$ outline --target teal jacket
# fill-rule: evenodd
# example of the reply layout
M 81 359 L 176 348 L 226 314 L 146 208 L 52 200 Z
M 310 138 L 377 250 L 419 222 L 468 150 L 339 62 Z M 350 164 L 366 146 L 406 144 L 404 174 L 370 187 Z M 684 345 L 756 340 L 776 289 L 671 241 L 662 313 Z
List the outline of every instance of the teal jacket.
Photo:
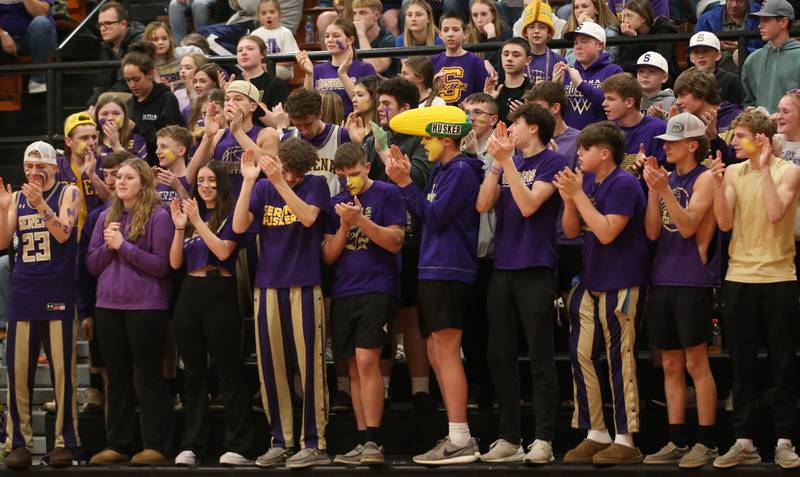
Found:
M 790 39 L 778 48 L 773 47 L 770 42 L 753 53 L 746 59 L 742 69 L 741 77 L 744 94 L 744 100 L 741 106 L 764 106 L 773 114 L 776 110 L 779 99 L 791 89 L 800 87 L 800 42 Z

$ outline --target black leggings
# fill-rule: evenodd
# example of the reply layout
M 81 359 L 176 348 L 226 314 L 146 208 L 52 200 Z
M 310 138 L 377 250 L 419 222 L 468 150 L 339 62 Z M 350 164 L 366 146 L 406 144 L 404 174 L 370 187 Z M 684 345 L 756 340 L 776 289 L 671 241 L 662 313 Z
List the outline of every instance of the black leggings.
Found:
M 224 403 L 225 423 L 224 448 L 228 451 L 244 455 L 249 451 L 253 435 L 249 414 L 250 406 L 248 394 L 243 381 L 242 330 L 242 319 L 238 304 L 235 278 L 222 276 L 210 277 L 198 277 L 188 276 L 184 279 L 175 310 L 175 318 L 177 345 L 184 364 L 184 387 L 182 395 L 186 423 L 181 445 L 182 450 L 191 450 L 199 455 L 204 455 L 209 438 L 208 407 L 207 358 L 209 351 L 215 362 Z
M 163 375 L 163 364 L 166 326 L 169 316 L 167 310 L 121 310 L 97 308 L 95 314 L 99 342 L 109 376 L 109 387 L 107 447 L 128 455 L 138 447 L 136 440 L 136 429 L 139 424 L 136 413 L 136 396 L 133 386 L 134 365 L 140 372 L 142 384 L 140 400 L 142 435 L 144 449 L 153 449 L 170 456 L 174 438 L 174 413 L 172 397 Z

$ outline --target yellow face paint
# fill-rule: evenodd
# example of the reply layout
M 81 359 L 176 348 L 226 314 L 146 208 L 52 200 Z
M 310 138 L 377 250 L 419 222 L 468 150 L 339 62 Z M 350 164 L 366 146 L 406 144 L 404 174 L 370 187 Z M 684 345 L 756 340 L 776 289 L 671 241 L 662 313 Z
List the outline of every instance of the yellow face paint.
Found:
M 116 118 L 115 116 L 114 122 L 116 123 L 117 127 L 117 128 L 121 130 L 123 126 L 123 117 L 119 116 L 117 116 Z
M 81 141 L 79 141 L 75 147 L 75 153 L 78 155 L 83 155 L 85 151 L 87 146 L 85 142 Z
M 436 161 L 443 152 L 444 146 L 439 138 L 432 137 L 423 139 L 422 143 L 425 149 L 428 153 L 428 160 L 432 162 Z
M 355 196 L 359 194 L 363 191 L 365 184 L 363 177 L 359 176 L 347 176 L 346 181 L 346 187 L 351 194 Z
M 167 161 L 171 163 L 175 160 L 175 155 L 172 150 L 168 149 L 165 149 L 163 153 L 164 156 Z
M 751 155 L 756 153 L 757 152 L 757 148 L 755 144 L 749 139 L 746 138 L 742 140 L 742 145 L 744 149 L 747 153 Z

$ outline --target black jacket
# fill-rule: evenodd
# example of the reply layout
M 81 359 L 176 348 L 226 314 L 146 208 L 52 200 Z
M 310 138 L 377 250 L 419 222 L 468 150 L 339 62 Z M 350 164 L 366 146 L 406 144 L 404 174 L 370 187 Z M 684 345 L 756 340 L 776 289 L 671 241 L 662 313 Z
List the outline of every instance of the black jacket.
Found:
M 654 51 L 659 53 L 668 61 L 669 75 L 669 80 L 666 87 L 671 87 L 680 71 L 675 52 L 674 44 L 670 42 L 661 42 L 659 43 L 643 43 L 623 44 L 619 45 L 619 53 L 614 62 L 622 67 L 624 71 L 636 75 L 636 68 L 639 57 L 647 51 Z M 664 17 L 657 17 L 649 33 L 650 34 L 670 34 L 677 33 L 677 28 L 672 24 L 670 20 Z
M 101 42 L 100 61 L 108 61 L 121 60 L 128 52 L 131 45 L 142 38 L 145 28 L 143 24 L 134 21 L 129 23 L 118 52 L 114 50 L 111 44 L 105 42 Z M 100 94 L 107 91 L 126 92 L 130 92 L 122 77 L 121 69 L 115 70 L 106 70 L 105 77 L 100 86 L 95 86 L 92 97 L 87 101 L 87 105 L 94 105 Z
M 169 125 L 185 125 L 179 109 L 178 100 L 166 85 L 155 83 L 153 89 L 150 94 L 144 101 L 140 102 L 134 97 L 129 100 L 128 107 L 130 117 L 136 124 L 134 131 L 144 137 L 147 144 L 148 154 L 147 159 L 151 166 L 159 163 L 156 154 L 156 134 L 159 129 Z

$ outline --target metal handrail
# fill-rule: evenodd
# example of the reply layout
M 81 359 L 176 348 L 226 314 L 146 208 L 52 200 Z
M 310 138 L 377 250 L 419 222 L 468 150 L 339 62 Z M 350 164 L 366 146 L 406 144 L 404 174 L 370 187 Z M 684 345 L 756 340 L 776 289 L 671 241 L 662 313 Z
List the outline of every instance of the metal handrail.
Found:
M 57 47 L 57 54 L 59 54 L 61 50 L 65 48 L 70 41 L 86 26 L 99 11 L 101 7 L 110 0 L 101 0 L 96 6 L 76 27 Z
M 67 72 L 118 69 L 121 64 L 117 59 L 113 61 L 63 62 L 40 64 L 22 64 L 0 65 L 0 74 L 23 74 L 43 71 L 47 73 L 47 84 L 53 86 L 48 88 L 46 101 L 48 114 L 46 114 L 47 135 L 33 136 L 0 137 L 0 145 L 25 144 L 34 140 L 48 140 L 53 141 L 63 139 L 58 133 L 60 123 L 62 106 L 59 81 L 61 74 Z M 442 46 L 378 48 L 358 51 L 358 58 L 419 56 L 440 53 L 446 49 Z M 672 34 L 656 34 L 632 37 L 622 36 L 608 38 L 607 46 L 630 44 L 671 42 L 675 43 L 688 41 L 694 33 L 676 33 Z M 748 39 L 761 37 L 757 30 L 741 30 L 715 33 L 720 40 L 735 40 L 739 42 L 740 60 L 738 64 L 742 65 L 748 53 L 746 45 Z M 502 46 L 503 42 L 488 42 L 484 43 L 464 45 L 465 50 L 476 52 L 497 51 Z M 271 54 L 266 57 L 271 62 L 288 62 L 295 61 L 295 54 Z M 326 50 L 309 52 L 310 59 L 315 61 L 328 60 L 332 57 Z M 209 57 L 209 60 L 221 64 L 234 64 L 237 59 L 233 56 Z M 551 48 L 568 48 L 572 46 L 571 41 L 561 39 L 547 42 Z M 800 36 L 800 26 L 789 31 L 792 36 Z

